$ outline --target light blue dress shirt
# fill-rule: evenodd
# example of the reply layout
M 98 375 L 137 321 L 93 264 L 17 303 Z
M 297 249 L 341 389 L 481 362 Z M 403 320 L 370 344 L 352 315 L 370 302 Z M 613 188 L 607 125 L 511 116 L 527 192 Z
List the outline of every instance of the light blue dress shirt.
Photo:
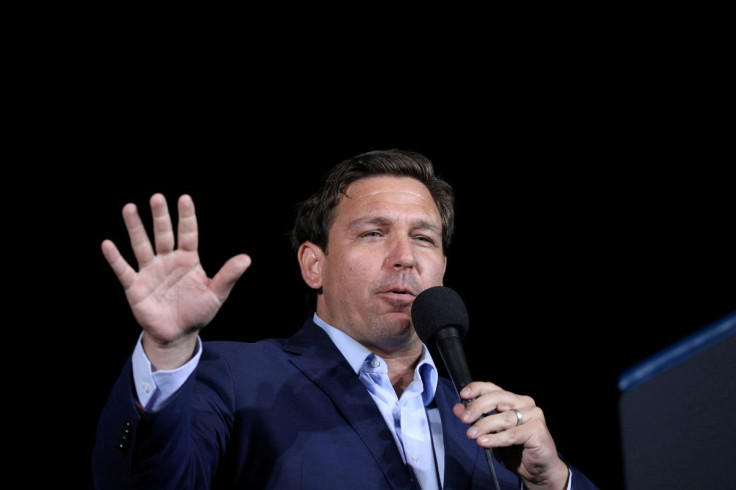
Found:
M 365 386 L 379 409 L 399 449 L 405 464 L 410 466 L 423 490 L 437 490 L 441 488 L 444 471 L 444 448 L 441 423 L 438 409 L 430 407 L 435 394 L 438 378 L 437 370 L 425 345 L 422 354 L 414 373 L 414 378 L 399 397 L 390 382 L 387 366 L 384 360 L 343 332 L 329 325 L 315 314 L 313 319 L 316 324 L 323 328 L 346 359 Z

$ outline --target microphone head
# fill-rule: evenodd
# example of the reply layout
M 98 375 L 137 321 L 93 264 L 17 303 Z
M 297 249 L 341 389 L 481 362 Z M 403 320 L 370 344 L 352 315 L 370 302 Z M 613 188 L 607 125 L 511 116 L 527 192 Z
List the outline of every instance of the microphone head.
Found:
M 435 286 L 426 289 L 416 296 L 412 304 L 411 315 L 414 327 L 419 337 L 425 344 L 429 344 L 432 338 L 440 329 L 451 326 L 458 329 L 461 337 L 464 337 L 468 329 L 469 321 L 467 310 L 465 305 L 458 293 L 449 287 L 441 286 Z

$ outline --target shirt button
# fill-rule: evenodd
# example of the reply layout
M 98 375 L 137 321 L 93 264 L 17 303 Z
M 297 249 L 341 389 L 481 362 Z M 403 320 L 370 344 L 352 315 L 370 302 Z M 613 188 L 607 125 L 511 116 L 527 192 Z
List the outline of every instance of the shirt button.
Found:
M 377 358 L 373 358 L 371 361 L 371 366 L 374 368 L 376 368 L 380 366 L 380 362 Z
M 412 453 L 411 457 L 414 462 L 417 462 L 419 459 L 419 455 L 416 453 Z
M 142 387 L 143 387 L 143 391 L 146 393 L 150 393 L 152 389 L 151 385 L 147 383 L 144 383 Z

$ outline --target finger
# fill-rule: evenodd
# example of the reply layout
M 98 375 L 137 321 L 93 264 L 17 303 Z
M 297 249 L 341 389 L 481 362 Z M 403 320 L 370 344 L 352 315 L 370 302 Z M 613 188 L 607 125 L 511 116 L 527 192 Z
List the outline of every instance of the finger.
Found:
M 156 193 L 150 198 L 150 203 L 153 219 L 153 228 L 156 251 L 157 254 L 165 254 L 173 252 L 175 244 L 175 240 L 172 223 L 165 197 L 161 193 Z
M 125 290 L 134 282 L 134 280 L 136 273 L 135 271 L 122 256 L 115 244 L 110 240 L 107 239 L 102 242 L 101 247 L 103 255 L 112 269 L 118 279 Z
M 478 439 L 480 443 L 485 443 L 489 440 L 480 440 L 486 435 L 492 436 L 498 445 L 499 440 L 508 440 L 516 437 L 525 430 L 525 426 L 530 423 L 534 426 L 535 420 L 544 420 L 540 410 L 537 406 L 532 408 L 523 410 L 518 409 L 521 420 L 521 422 L 514 409 L 494 413 L 480 419 L 473 424 L 467 431 L 467 436 L 473 439 Z M 504 434 L 502 438 L 496 438 L 495 434 Z
M 467 384 L 460 393 L 460 397 L 466 400 L 470 400 L 474 399 L 483 394 L 493 391 L 500 391 L 503 389 L 501 387 L 491 382 L 482 381 L 474 381 Z
M 484 447 L 504 447 L 523 444 L 536 434 L 537 437 L 547 431 L 541 409 L 536 407 L 528 412 L 522 424 L 516 426 L 516 415 L 511 411 L 503 412 L 495 415 L 493 420 L 484 419 L 476 424 L 467 431 L 468 437 L 476 439 L 478 444 Z
M 251 263 L 251 258 L 245 254 L 240 254 L 228 260 L 212 279 L 210 287 L 217 297 L 223 302 L 227 299 L 236 282 L 249 267 Z
M 145 267 L 154 257 L 154 253 L 145 228 L 138 213 L 136 205 L 132 203 L 128 203 L 123 208 L 123 217 L 129 236 L 130 243 L 137 261 L 139 268 Z
M 521 409 L 535 407 L 534 399 L 525 395 L 520 395 L 501 389 L 492 389 L 499 388 L 491 383 L 487 383 L 486 387 L 488 391 L 484 388 L 482 394 L 468 402 L 464 402 L 465 407 L 464 411 L 459 411 L 458 415 L 463 422 L 471 424 L 481 417 L 495 413 L 505 412 L 514 408 Z M 505 417 L 515 416 L 513 412 L 510 414 L 506 414 Z
M 510 392 L 502 389 L 493 383 L 483 383 L 483 386 L 479 388 L 478 385 L 472 387 L 467 387 L 461 391 L 461 396 L 466 407 L 466 412 L 462 418 L 466 423 L 470 423 L 485 414 L 499 410 L 507 409 L 513 406 L 517 406 L 522 403 L 519 399 L 519 395 Z
M 501 393 L 504 391 L 497 385 L 490 382 L 481 382 L 475 381 L 466 385 L 459 393 L 464 405 L 468 408 L 468 413 L 464 413 L 461 417 L 467 423 L 471 423 L 483 414 L 492 411 L 493 407 L 489 404 L 493 402 L 493 399 L 486 399 L 483 405 L 476 403 L 472 410 L 470 406 L 472 402 L 476 400 L 479 396 L 491 393 Z
M 522 411 L 519 409 L 509 409 L 511 410 L 495 412 L 478 421 L 476 424 L 483 432 L 490 433 L 498 432 L 516 427 L 520 425 L 526 421 Z M 529 410 L 527 413 L 532 414 Z
M 178 203 L 178 212 L 179 216 L 178 227 L 178 244 L 179 249 L 187 251 L 196 251 L 198 247 L 198 228 L 193 200 L 190 196 L 185 194 L 180 197 Z

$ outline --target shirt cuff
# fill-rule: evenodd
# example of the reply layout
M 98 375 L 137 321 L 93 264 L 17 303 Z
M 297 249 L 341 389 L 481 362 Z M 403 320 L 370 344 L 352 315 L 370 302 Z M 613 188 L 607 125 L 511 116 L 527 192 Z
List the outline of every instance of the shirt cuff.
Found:
M 148 412 L 155 412 L 161 409 L 174 393 L 181 387 L 197 366 L 202 352 L 201 338 L 197 337 L 197 344 L 194 355 L 185 365 L 173 370 L 162 370 L 152 371 L 151 363 L 146 355 L 142 345 L 142 332 L 132 354 L 132 364 L 134 383 L 139 404 Z

